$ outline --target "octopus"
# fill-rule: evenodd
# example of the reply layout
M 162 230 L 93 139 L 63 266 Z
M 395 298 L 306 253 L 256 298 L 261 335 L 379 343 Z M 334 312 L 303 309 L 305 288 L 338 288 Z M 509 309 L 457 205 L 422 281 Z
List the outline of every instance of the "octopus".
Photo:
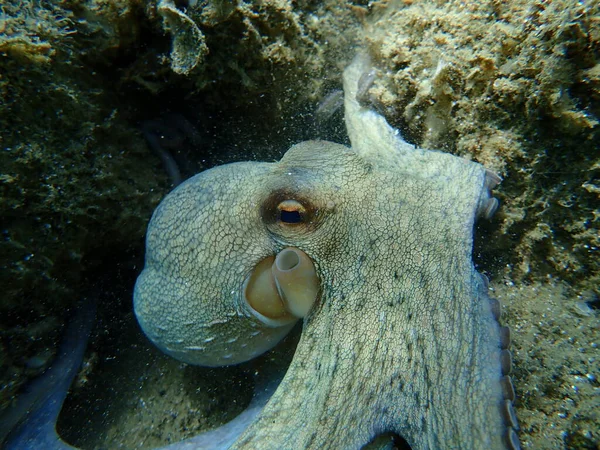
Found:
M 292 146 L 278 162 L 240 162 L 212 168 L 184 182 L 164 199 L 154 214 L 148 229 L 145 267 L 135 286 L 134 307 L 140 326 L 151 341 L 166 353 L 186 363 L 208 366 L 230 365 L 250 360 L 275 346 L 301 319 L 303 323 L 300 340 L 285 376 L 262 410 L 231 444 L 230 449 L 359 449 L 384 435 L 399 436 L 413 449 L 519 449 L 518 425 L 513 406 L 515 396 L 510 377 L 509 329 L 500 325 L 500 304 L 488 296 L 487 279 L 476 271 L 472 260 L 474 221 L 492 216 L 499 202 L 489 193 L 501 179 L 478 163 L 441 152 L 418 148 L 404 141 L 399 132 L 362 101 L 373 73 L 368 57 L 358 55 L 344 73 L 345 121 L 352 148 L 326 141 L 307 141 Z
M 302 331 L 294 356 L 282 379 L 265 380 L 256 386 L 254 399 L 244 412 L 224 426 L 169 446 L 164 449 L 330 449 L 389 448 L 400 443 L 413 449 L 519 449 L 518 424 L 513 405 L 515 394 L 510 377 L 511 364 L 509 328 L 499 325 L 501 309 L 497 300 L 488 297 L 487 279 L 477 272 L 472 261 L 474 223 L 479 218 L 491 218 L 499 202 L 490 193 L 501 179 L 477 163 L 445 153 L 414 147 L 364 102 L 375 74 L 367 57 L 360 54 L 344 72 L 345 121 L 352 148 L 326 141 L 308 141 L 292 146 L 278 163 L 240 162 L 209 169 L 180 184 L 160 203 L 148 227 L 146 261 L 134 290 L 134 312 L 146 336 L 164 352 L 186 363 L 204 366 L 225 366 L 249 361 L 274 347 L 302 320 Z M 9 415 L 0 417 L 5 448 L 73 449 L 56 434 L 55 423 L 67 392 L 81 362 L 94 315 L 92 302 L 85 302 L 69 325 L 58 359 Z

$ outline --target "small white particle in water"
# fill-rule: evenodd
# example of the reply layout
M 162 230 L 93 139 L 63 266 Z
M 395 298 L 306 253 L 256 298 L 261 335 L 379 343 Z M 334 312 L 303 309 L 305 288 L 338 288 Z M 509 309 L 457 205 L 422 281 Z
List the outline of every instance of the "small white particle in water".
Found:
M 593 383 L 596 382 L 596 377 L 592 374 L 588 373 L 587 375 L 586 373 L 586 377 L 588 380 L 589 381 Z
M 215 338 L 216 337 L 207 337 L 209 338 L 205 338 L 204 341 L 206 343 L 212 342 Z

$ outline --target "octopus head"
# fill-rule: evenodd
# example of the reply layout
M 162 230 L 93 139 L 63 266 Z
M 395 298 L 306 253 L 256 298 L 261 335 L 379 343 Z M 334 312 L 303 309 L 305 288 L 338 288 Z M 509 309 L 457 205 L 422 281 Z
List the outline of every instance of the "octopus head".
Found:
M 144 332 L 161 350 L 187 363 L 208 366 L 232 365 L 249 360 L 274 347 L 293 327 L 298 320 L 308 316 L 319 299 L 321 290 L 323 251 L 332 235 L 336 187 L 344 173 L 326 176 L 326 171 L 314 171 L 307 154 L 325 153 L 336 159 L 350 154 L 349 149 L 340 145 L 313 141 L 294 146 L 279 163 L 237 163 L 213 168 L 186 181 L 166 197 L 155 212 L 148 229 L 145 267 L 137 281 L 134 294 L 135 313 Z M 314 175 L 325 172 L 323 178 Z M 323 161 L 313 163 L 322 167 Z

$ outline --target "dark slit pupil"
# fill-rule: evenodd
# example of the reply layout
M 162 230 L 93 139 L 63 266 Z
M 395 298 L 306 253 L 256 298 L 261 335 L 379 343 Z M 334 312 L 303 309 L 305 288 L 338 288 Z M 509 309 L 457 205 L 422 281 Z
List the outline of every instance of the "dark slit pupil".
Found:
M 290 211 L 282 210 L 280 216 L 280 220 L 285 223 L 299 223 L 302 221 L 301 216 L 299 211 L 293 210 L 295 211 Z

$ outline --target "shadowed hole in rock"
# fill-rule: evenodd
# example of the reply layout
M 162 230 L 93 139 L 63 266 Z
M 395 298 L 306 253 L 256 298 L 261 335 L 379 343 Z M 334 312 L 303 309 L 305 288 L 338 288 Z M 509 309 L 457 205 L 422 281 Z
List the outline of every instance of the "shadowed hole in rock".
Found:
M 255 373 L 263 370 L 263 365 L 278 365 L 283 373 L 287 369 L 297 343 L 298 332 L 286 339 L 281 346 L 252 362 L 236 366 L 217 368 L 208 368 L 185 365 L 163 354 L 146 341 L 132 315 L 128 314 L 123 318 L 108 325 L 101 319 L 101 330 L 91 341 L 92 353 L 86 356 L 86 363 L 93 365 L 89 374 L 80 374 L 65 402 L 57 424 L 58 433 L 65 441 L 82 449 L 101 448 L 156 448 L 188 438 L 217 427 L 233 419 L 246 408 L 252 399 Z M 110 331 L 110 343 L 103 334 L 111 327 L 120 328 L 122 332 Z
M 219 426 L 234 418 L 247 407 L 253 397 L 254 379 L 257 373 L 285 373 L 296 347 L 300 331 L 299 326 L 274 350 L 246 364 L 220 368 L 206 368 L 186 365 L 165 355 L 148 341 L 139 328 L 131 307 L 131 292 L 140 267 L 140 255 L 129 255 L 105 249 L 102 255 L 100 267 L 96 267 L 94 274 L 105 274 L 105 281 L 101 282 L 96 324 L 92 332 L 82 367 L 71 387 L 58 419 L 56 428 L 60 437 L 70 444 L 82 449 L 103 448 L 154 448 L 180 441 Z

